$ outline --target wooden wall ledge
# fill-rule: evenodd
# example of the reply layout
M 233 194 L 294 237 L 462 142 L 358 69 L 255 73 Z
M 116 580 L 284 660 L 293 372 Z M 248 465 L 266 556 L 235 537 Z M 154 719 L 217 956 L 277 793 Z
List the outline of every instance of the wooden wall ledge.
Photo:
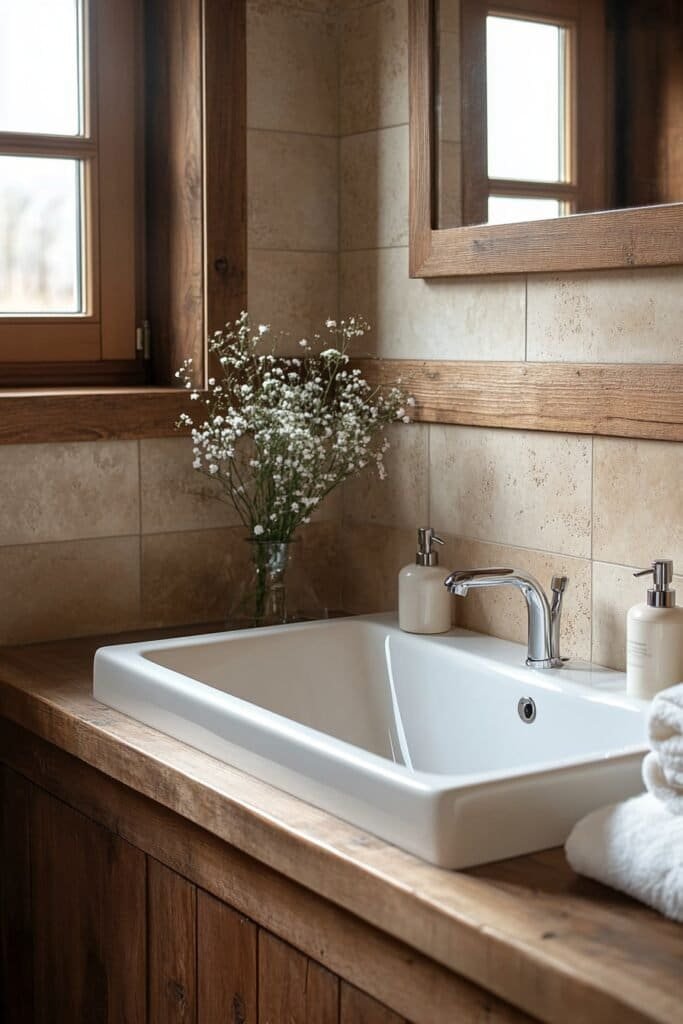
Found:
M 384 384 L 401 378 L 403 385 L 416 399 L 415 419 L 419 422 L 482 426 L 677 441 L 683 441 L 683 365 L 641 364 L 597 364 L 516 362 L 380 360 L 358 360 L 368 380 Z
M 400 378 L 406 390 L 416 398 L 414 417 L 417 422 L 521 429 L 675 441 L 683 441 L 683 365 L 641 364 L 600 364 L 359 359 L 356 364 L 373 384 L 388 384 Z M 0 444 L 131 439 L 174 436 L 178 415 L 189 407 L 188 394 L 180 389 L 150 387 L 29 391 L 0 390 Z
M 82 389 L 29 391 L 25 390 L 0 390 L 0 444 L 10 444 L 135 439 L 172 436 L 176 433 L 175 424 L 180 413 L 189 407 L 188 395 L 184 390 L 167 388 L 142 387 L 136 388 Z

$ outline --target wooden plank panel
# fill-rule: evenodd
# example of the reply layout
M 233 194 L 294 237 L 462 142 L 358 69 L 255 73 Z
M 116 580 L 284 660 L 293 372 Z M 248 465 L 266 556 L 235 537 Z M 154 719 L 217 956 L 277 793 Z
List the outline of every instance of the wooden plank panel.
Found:
M 207 334 L 219 329 L 228 321 L 236 319 L 247 306 L 247 179 L 246 156 L 246 0 L 204 0 L 204 105 L 205 221 Z
M 450 1024 L 457 1013 L 486 1013 L 487 1024 L 521 1024 L 527 1017 L 482 989 L 335 906 L 148 799 L 93 770 L 86 770 L 80 761 L 0 719 L 0 752 L 24 773 L 101 822 L 176 871 L 190 876 L 198 885 L 277 935 L 296 944 L 298 949 L 418 1024 Z M 662 952 L 653 942 L 653 953 L 659 966 L 662 962 Z M 94 703 L 99 724 L 101 714 L 116 715 Z M 153 785 L 158 796 L 166 783 L 157 779 Z M 200 807 L 201 796 L 191 797 L 192 807 Z M 363 958 L 357 957 L 358 948 L 365 950 Z
M 135 359 L 136 301 L 137 279 L 136 196 L 139 185 L 137 174 L 136 134 L 131 128 L 135 125 L 141 57 L 134 44 L 138 39 L 142 6 L 138 0 L 118 0 L 114 5 L 105 1 L 97 9 L 98 128 L 99 152 L 97 163 L 100 212 L 99 235 L 99 288 L 102 325 L 102 359 Z
M 31 821 L 31 845 L 33 897 L 35 1024 L 101 1021 L 110 1024 L 146 1024 L 145 856 L 123 840 L 39 789 L 33 791 Z
M 191 407 L 185 390 L 160 388 L 120 389 L 111 388 L 106 390 L 90 389 L 61 391 L 0 391 L 0 444 L 40 443 L 116 439 L 136 439 L 150 437 L 168 437 L 176 435 L 175 424 L 181 412 Z
M 372 383 L 390 383 L 399 378 L 418 402 L 413 415 L 418 422 L 457 424 L 683 441 L 683 366 L 650 364 L 605 364 L 392 360 L 359 360 L 357 364 Z M 0 391 L 0 444 L 173 436 L 179 413 L 191 406 L 183 389 L 146 388 L 134 389 L 113 388 L 46 392 Z
M 259 930 L 259 1024 L 339 1024 L 339 979 L 318 963 L 305 956 L 264 930 Z
M 152 328 L 154 381 L 160 384 L 172 384 L 174 373 L 185 357 L 194 357 L 196 367 L 202 367 L 204 346 L 204 288 L 202 110 L 202 0 L 151 0 L 147 5 L 147 142 L 146 187 L 148 204 L 147 231 L 148 313 Z
M 398 1016 L 391 1010 L 371 997 L 354 987 L 342 982 L 340 996 L 340 1024 L 407 1024 L 404 1018 Z
M 195 886 L 154 859 L 148 857 L 148 937 L 149 959 L 149 1011 L 148 1024 L 194 1024 L 197 1020 L 196 961 L 196 890 Z
M 479 877 L 439 870 L 330 816 L 99 704 L 91 695 L 92 653 L 110 637 L 3 650 L 0 660 L 0 728 L 0 760 L 69 801 L 217 896 L 416 1024 L 451 1024 L 458 1016 L 508 1024 L 528 1019 L 502 999 L 511 1000 L 542 1020 L 595 1020 L 605 1024 L 641 1024 L 646 1020 L 669 1024 L 680 1008 L 681 928 L 640 904 L 572 873 L 559 849 L 548 856 L 557 886 L 547 885 L 532 857 L 519 858 L 519 879 L 506 891 L 489 865 Z
M 209 894 L 200 890 L 197 895 L 198 1024 L 255 1024 L 258 1018 L 257 1005 L 257 928 L 255 924 Z
M 403 387 L 417 399 L 413 417 L 419 422 L 443 423 L 683 441 L 683 365 L 538 363 L 518 362 L 460 362 L 401 360 L 359 360 L 357 364 L 373 384 L 389 383 L 401 379 Z
M 100 323 L 86 319 L 82 320 L 43 322 L 38 332 L 35 322 L 13 322 L 3 318 L 0 328 L 0 358 L 2 362 L 19 363 L 51 361 L 57 353 L 60 360 L 75 362 L 92 361 L 100 358 Z
M 1 369 L 2 386 L 9 388 L 39 389 L 75 387 L 94 388 L 103 387 L 130 387 L 143 386 L 145 382 L 145 372 L 142 362 L 132 359 L 83 362 L 76 361 L 58 362 L 12 363 L 4 364 Z
M 23 778 L 0 764 L 0 1020 L 5 1024 L 26 1024 L 33 1020 L 33 979 L 32 956 L 30 836 L 30 813 L 31 785 Z

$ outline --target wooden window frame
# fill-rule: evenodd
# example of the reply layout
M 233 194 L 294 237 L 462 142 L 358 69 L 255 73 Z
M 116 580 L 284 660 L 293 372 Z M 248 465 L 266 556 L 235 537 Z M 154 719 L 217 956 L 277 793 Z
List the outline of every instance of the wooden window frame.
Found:
M 26 363 L 0 387 L 0 444 L 173 436 L 178 415 L 187 405 L 187 393 L 178 389 L 173 373 L 185 357 L 193 356 L 197 367 L 196 384 L 203 386 L 206 375 L 206 335 L 246 309 L 246 0 L 144 0 L 146 18 L 146 72 L 145 112 L 150 126 L 144 171 L 147 212 L 145 230 L 135 240 L 137 256 L 150 268 L 145 281 L 135 280 L 135 310 L 144 309 L 152 330 L 153 346 L 146 378 L 154 383 L 140 384 L 139 360 L 71 361 L 66 380 L 60 364 Z M 138 189 L 139 214 L 144 203 L 143 189 Z M 134 130 L 139 139 L 143 129 L 138 118 Z M 143 0 L 125 0 L 140 8 Z M 118 14 L 118 3 L 106 5 Z
M 434 212 L 437 207 L 435 180 L 435 138 L 434 109 L 435 53 L 433 23 L 433 0 L 413 0 L 409 6 L 410 154 L 410 275 L 421 278 L 543 272 L 558 272 L 630 267 L 648 267 L 683 264 L 683 203 L 576 215 L 557 219 L 508 225 L 480 225 L 441 229 L 435 228 Z
M 606 94 L 604 6 L 595 0 L 588 6 L 578 0 L 462 0 L 461 46 L 463 54 L 467 54 L 462 82 L 463 100 L 463 220 L 466 225 L 487 223 L 487 208 L 483 204 L 492 193 L 510 196 L 552 198 L 571 206 L 571 214 L 603 209 L 607 203 L 605 137 L 607 122 L 607 105 L 590 104 L 590 98 Z M 486 17 L 490 14 L 554 24 L 569 30 L 567 67 L 566 158 L 567 179 L 557 182 L 504 180 L 489 178 L 487 168 L 487 124 L 485 46 Z
M 74 137 L 0 132 L 0 153 L 7 155 L 72 158 L 83 161 L 83 283 L 86 306 L 83 314 L 45 316 L 3 316 L 0 320 L 0 383 L 15 385 L 39 379 L 41 365 L 46 379 L 67 383 L 86 373 L 99 380 L 144 381 L 144 369 L 136 354 L 137 288 L 136 199 L 139 175 L 136 134 L 134 130 L 140 90 L 140 4 L 135 0 L 117 0 L 115 6 L 103 0 L 83 0 L 84 78 L 84 134 Z

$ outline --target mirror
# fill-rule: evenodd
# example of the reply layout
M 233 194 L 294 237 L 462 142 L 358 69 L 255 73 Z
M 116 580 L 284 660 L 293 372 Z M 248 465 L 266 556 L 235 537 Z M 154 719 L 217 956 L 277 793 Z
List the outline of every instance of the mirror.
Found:
M 441 229 L 475 225 L 506 225 L 569 218 L 574 214 L 679 203 L 683 201 L 683 3 L 679 0 L 436 0 L 432 7 L 433 169 L 432 228 Z

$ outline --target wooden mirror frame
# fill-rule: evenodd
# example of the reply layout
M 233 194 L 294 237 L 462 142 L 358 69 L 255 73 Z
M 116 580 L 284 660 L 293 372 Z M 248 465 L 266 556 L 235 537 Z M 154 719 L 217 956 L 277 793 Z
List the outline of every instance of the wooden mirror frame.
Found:
M 580 215 L 558 220 L 502 226 L 479 226 L 434 230 L 433 90 L 434 86 L 433 6 L 431 0 L 411 0 L 409 7 L 410 113 L 410 277 L 421 278 L 540 272 L 559 272 L 683 264 L 683 204 Z M 376 383 L 390 382 L 400 375 L 407 390 L 416 397 L 415 420 L 422 422 L 559 432 L 683 442 L 683 364 L 378 360 L 367 360 L 364 372 Z
M 574 215 L 558 219 L 503 225 L 479 225 L 442 229 L 433 228 L 436 197 L 434 166 L 434 121 L 435 55 L 432 0 L 412 0 L 409 5 L 410 117 L 410 276 L 419 278 L 541 272 L 558 272 L 683 264 L 683 202 L 663 205 Z

